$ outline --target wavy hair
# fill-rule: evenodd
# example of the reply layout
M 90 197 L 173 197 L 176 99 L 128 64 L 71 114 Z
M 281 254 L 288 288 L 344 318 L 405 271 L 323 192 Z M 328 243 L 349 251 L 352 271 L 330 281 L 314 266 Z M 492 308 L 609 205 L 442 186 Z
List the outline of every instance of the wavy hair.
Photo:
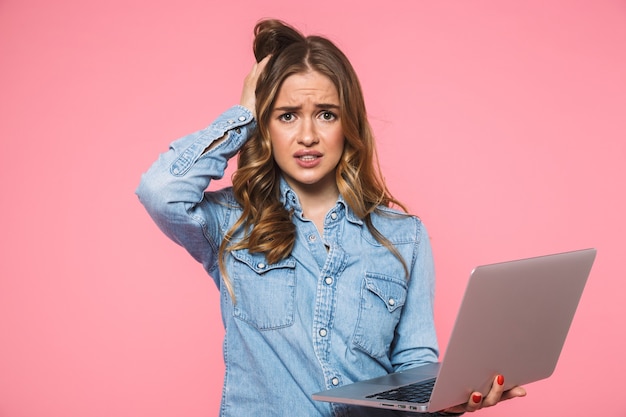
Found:
M 278 20 L 262 20 L 255 25 L 253 49 L 257 63 L 268 55 L 272 55 L 264 71 L 259 77 L 255 91 L 256 97 L 257 128 L 240 150 L 237 169 L 232 178 L 234 196 L 242 208 L 242 215 L 227 233 L 219 248 L 219 266 L 229 292 L 234 299 L 232 285 L 225 269 L 224 256 L 232 250 L 245 249 L 253 253 L 263 253 L 269 263 L 274 263 L 289 256 L 295 243 L 296 231 L 291 214 L 281 202 L 279 187 L 281 172 L 273 157 L 269 128 L 270 116 L 282 82 L 291 75 L 315 71 L 329 78 L 337 89 L 340 103 L 340 118 L 345 139 L 344 150 L 336 169 L 336 182 L 340 193 L 348 205 L 365 224 L 376 240 L 390 250 L 402 263 L 408 279 L 408 271 L 406 263 L 392 243 L 376 229 L 372 222 L 372 213 L 380 213 L 380 206 L 396 206 L 407 212 L 405 206 L 394 198 L 389 191 L 381 174 L 372 131 L 368 121 L 362 90 L 356 73 L 344 53 L 326 38 L 319 36 L 304 36 L 290 25 Z

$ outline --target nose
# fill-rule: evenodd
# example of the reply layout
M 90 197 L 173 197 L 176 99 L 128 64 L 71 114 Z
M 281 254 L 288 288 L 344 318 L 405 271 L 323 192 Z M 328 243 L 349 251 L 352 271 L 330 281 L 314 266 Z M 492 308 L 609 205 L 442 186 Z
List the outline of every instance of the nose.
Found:
M 308 147 L 313 145 L 319 142 L 319 139 L 317 129 L 313 120 L 307 118 L 302 121 L 298 139 L 298 142 L 303 145 Z

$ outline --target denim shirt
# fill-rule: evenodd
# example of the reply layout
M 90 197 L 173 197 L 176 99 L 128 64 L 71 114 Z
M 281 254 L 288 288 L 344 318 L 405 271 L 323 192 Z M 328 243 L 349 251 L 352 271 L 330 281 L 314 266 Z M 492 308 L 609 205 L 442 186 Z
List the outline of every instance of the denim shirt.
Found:
M 218 249 L 225 233 L 239 218 L 241 210 L 229 187 L 212 193 L 206 191 L 211 180 L 222 178 L 229 159 L 234 156 L 257 126 L 252 114 L 243 106 L 233 106 L 208 127 L 174 142 L 142 177 L 137 194 L 151 216 L 164 233 L 187 250 L 204 268 L 219 288 L 222 318 L 225 329 L 223 348 L 225 372 L 220 413 L 222 417 L 261 416 L 397 416 L 398 412 L 313 401 L 311 393 L 438 360 L 438 349 L 433 317 L 434 266 L 427 232 L 418 218 L 381 207 L 382 214 L 372 214 L 373 224 L 400 252 L 410 272 L 407 279 L 402 263 L 372 236 L 363 221 L 359 219 L 341 197 L 325 217 L 323 233 L 319 233 L 313 222 L 305 217 L 295 192 L 281 179 L 281 195 L 286 209 L 292 210 L 297 236 L 293 251 L 287 258 L 271 265 L 262 254 L 237 249 L 226 257 L 226 267 L 234 289 L 235 303 L 229 294 L 218 267 Z M 211 143 L 225 135 L 226 140 L 204 153 Z

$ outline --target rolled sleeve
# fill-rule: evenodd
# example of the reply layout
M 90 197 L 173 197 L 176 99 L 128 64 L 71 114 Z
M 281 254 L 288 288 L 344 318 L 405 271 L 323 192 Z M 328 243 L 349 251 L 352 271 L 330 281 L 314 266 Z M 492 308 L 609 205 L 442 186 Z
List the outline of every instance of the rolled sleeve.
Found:
M 205 197 L 205 192 L 211 181 L 223 177 L 230 158 L 234 156 L 256 128 L 256 122 L 251 112 L 243 106 L 235 105 L 225 112 L 206 128 L 176 140 L 170 146 L 168 151 L 162 154 L 142 176 L 136 191 L 137 196 L 159 228 L 171 239 L 188 250 L 194 258 L 203 264 L 208 271 L 214 267 L 217 249 L 222 238 L 220 232 L 220 204 L 211 203 Z M 222 138 L 226 139 L 211 149 L 206 151 L 213 143 Z

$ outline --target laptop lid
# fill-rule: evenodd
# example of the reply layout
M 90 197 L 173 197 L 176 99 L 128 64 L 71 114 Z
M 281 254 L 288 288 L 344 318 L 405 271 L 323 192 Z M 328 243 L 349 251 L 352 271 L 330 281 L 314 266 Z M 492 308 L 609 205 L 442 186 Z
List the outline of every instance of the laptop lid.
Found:
M 496 374 L 505 375 L 505 389 L 548 378 L 554 371 L 596 255 L 596 249 L 583 250 L 475 267 L 470 277 L 440 369 L 430 402 L 430 409 L 440 409 L 466 402 L 472 391 L 479 391 L 485 395 L 489 390 Z
M 437 378 L 429 403 L 416 406 L 409 403 L 377 400 L 368 396 L 379 389 L 389 388 L 401 380 L 403 384 L 410 383 L 411 373 L 416 375 L 415 381 L 428 379 L 427 372 L 420 372 L 418 367 L 401 373 L 402 377 L 392 374 L 314 394 L 313 399 L 384 408 L 432 412 L 465 403 L 474 390 L 487 394 L 496 375 L 505 375 L 505 389 L 526 384 L 549 377 L 554 371 L 590 271 L 596 255 L 595 248 L 480 266 L 472 271 L 443 360 L 437 366 L 425 365 L 424 371 L 437 370 Z

